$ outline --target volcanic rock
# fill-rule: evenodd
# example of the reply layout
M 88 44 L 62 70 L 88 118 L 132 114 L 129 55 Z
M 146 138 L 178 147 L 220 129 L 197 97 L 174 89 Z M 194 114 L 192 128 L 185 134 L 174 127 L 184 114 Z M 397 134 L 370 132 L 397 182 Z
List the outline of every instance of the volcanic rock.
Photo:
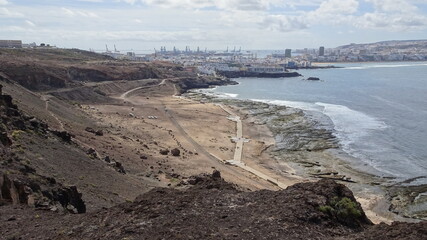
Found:
M 177 148 L 175 148 L 171 150 L 172 157 L 173 156 L 180 156 L 180 150 Z
M 169 152 L 171 152 L 167 149 L 163 149 L 158 152 L 162 155 L 168 155 Z

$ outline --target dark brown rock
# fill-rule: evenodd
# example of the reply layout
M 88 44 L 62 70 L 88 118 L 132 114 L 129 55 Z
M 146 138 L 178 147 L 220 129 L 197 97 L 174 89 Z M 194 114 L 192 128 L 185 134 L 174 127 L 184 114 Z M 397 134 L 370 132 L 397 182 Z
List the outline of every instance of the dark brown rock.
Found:
M 52 130 L 51 132 L 60 138 L 64 141 L 68 143 L 70 143 L 72 137 L 70 133 L 66 131 L 60 131 Z
M 169 152 L 171 152 L 167 149 L 163 149 L 158 152 L 162 155 L 168 155 Z
M 96 131 L 92 128 L 90 127 L 86 127 L 85 130 L 86 131 L 92 133 L 94 133 L 95 135 Z
M 172 156 L 180 156 L 180 150 L 176 148 L 172 149 L 171 152 Z

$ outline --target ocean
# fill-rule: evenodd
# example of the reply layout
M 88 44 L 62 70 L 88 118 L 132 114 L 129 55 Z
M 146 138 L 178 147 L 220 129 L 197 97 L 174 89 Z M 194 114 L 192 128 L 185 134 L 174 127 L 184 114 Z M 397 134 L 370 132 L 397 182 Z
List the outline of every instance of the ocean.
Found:
M 351 164 L 357 169 L 380 176 L 393 178 L 397 181 L 420 177 L 411 184 L 427 184 L 427 62 L 394 62 L 392 63 L 371 63 L 333 64 L 343 68 L 303 70 L 298 70 L 304 77 L 271 79 L 244 78 L 234 79 L 241 84 L 233 86 L 223 86 L 207 90 L 212 94 L 223 97 L 259 101 L 299 108 L 314 116 L 321 114 L 320 121 L 327 115 L 328 122 L 332 122 L 334 134 L 340 141 L 341 149 L 352 157 Z M 319 77 L 322 81 L 311 81 L 303 80 L 309 77 Z

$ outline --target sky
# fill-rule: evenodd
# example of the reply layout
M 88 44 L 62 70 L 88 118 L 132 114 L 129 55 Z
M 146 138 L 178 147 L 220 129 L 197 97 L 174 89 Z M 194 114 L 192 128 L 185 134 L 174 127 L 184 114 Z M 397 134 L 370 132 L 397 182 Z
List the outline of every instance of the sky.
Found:
M 59 47 L 103 50 L 107 44 L 111 50 L 115 44 L 118 50 L 132 50 L 137 51 L 159 49 L 163 45 L 169 50 L 175 46 L 179 49 L 183 49 L 187 46 L 194 48 L 217 50 L 236 47 L 246 50 L 281 50 L 286 48 L 297 49 L 303 48 L 334 47 L 351 43 L 365 43 L 392 40 L 427 39 L 427 0 L 61 0 L 0 0 L 0 39 L 16 39 L 28 43 L 34 42 L 55 45 Z

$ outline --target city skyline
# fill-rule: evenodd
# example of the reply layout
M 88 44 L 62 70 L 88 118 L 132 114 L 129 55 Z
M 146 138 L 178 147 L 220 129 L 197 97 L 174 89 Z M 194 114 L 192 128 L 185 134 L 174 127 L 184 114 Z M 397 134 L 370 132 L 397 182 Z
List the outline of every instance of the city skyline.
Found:
M 107 43 L 111 49 L 115 43 L 118 49 L 150 50 L 164 46 L 169 49 L 176 47 L 184 50 L 186 46 L 214 49 L 241 47 L 246 50 L 262 49 L 309 48 L 317 48 L 323 46 L 330 48 L 351 43 L 364 43 L 388 40 L 427 39 L 427 0 L 331 0 L 323 1 L 317 0 L 295 1 L 269 0 L 105 0 L 70 0 L 64 1 L 42 0 L 38 1 L 18 0 L 0 0 L 0 35 L 2 39 L 18 39 L 28 43 L 32 42 L 53 44 L 59 47 L 73 47 L 85 49 L 104 49 Z

